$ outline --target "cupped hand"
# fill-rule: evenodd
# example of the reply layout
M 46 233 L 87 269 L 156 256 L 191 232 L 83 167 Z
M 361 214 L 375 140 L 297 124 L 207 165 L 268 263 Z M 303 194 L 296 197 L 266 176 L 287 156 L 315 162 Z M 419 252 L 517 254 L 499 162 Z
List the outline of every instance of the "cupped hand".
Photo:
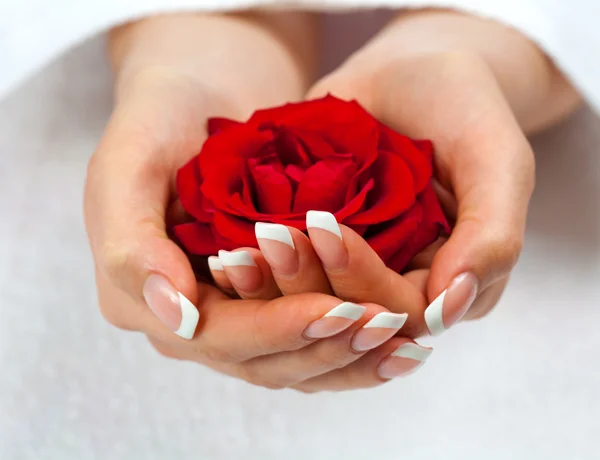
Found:
M 329 93 L 344 99 L 356 99 L 375 116 L 399 132 L 415 138 L 430 138 L 435 145 L 436 187 L 446 214 L 455 224 L 449 239 L 442 239 L 415 258 L 404 277 L 389 272 L 358 235 L 343 226 L 339 227 L 341 233 L 332 230 L 337 224 L 330 218 L 329 233 L 309 228 L 311 242 L 293 228 L 257 227 L 257 235 L 262 251 L 248 250 L 260 269 L 260 277 L 238 277 L 236 259 L 226 254 L 218 263 L 213 259 L 213 268 L 224 266 L 224 271 L 213 270 L 213 275 L 221 286 L 235 289 L 243 297 L 273 297 L 280 294 L 314 291 L 332 293 L 343 299 L 378 302 L 396 313 L 410 312 L 404 332 L 416 336 L 426 330 L 437 336 L 460 320 L 483 317 L 498 302 L 522 248 L 527 211 L 534 184 L 534 155 L 524 133 L 541 129 L 570 113 L 577 104 L 577 95 L 539 49 L 519 34 L 496 23 L 447 11 L 425 11 L 402 15 L 334 72 L 321 80 L 309 91 L 307 99 L 317 98 Z M 296 258 L 280 241 L 293 241 Z M 278 249 L 276 260 L 273 255 L 274 244 Z M 268 242 L 269 238 L 279 239 L 280 243 Z
M 334 215 L 328 212 L 310 211 L 307 215 L 308 236 L 294 228 L 278 224 L 256 223 L 256 236 L 261 249 L 243 248 L 231 252 L 221 251 L 218 257 L 209 258 L 211 273 L 217 285 L 227 293 L 232 288 L 242 299 L 273 299 L 279 296 L 315 292 L 333 295 L 345 300 L 355 302 L 373 302 L 384 306 L 393 312 L 406 317 L 406 323 L 402 329 L 402 336 L 414 338 L 425 334 L 424 312 L 428 302 L 422 291 L 427 275 L 423 270 L 414 272 L 408 277 L 401 276 L 387 267 L 381 259 L 362 237 L 348 227 L 337 223 Z M 392 336 L 398 319 L 390 315 L 388 324 L 382 321 L 378 327 L 389 327 Z
M 416 367 L 426 351 L 407 339 L 389 338 L 401 328 L 405 318 L 375 304 L 356 305 L 330 295 L 312 293 L 272 300 L 231 300 L 215 287 L 198 282 L 186 254 L 168 237 L 167 211 L 175 199 L 174 180 L 178 168 L 199 151 L 206 137 L 206 120 L 212 116 L 244 118 L 257 107 L 274 105 L 300 98 L 307 88 L 301 56 L 290 56 L 294 38 L 272 39 L 287 16 L 279 17 L 274 25 L 266 16 L 191 16 L 156 17 L 115 32 L 111 49 L 118 72 L 116 107 L 99 145 L 89 164 L 85 195 L 86 226 L 95 261 L 99 303 L 104 317 L 117 327 L 144 333 L 164 356 L 200 362 L 216 370 L 269 388 L 292 387 L 303 391 L 340 390 L 376 385 Z M 369 322 L 391 317 L 396 319 L 395 329 L 370 328 Z M 300 14 L 285 33 L 304 20 L 301 38 L 306 39 L 311 18 Z M 264 65 L 247 69 L 245 57 L 254 54 L 265 60 Z M 218 54 L 213 46 L 201 48 L 197 43 L 218 43 Z M 360 359 L 361 366 L 351 365 Z

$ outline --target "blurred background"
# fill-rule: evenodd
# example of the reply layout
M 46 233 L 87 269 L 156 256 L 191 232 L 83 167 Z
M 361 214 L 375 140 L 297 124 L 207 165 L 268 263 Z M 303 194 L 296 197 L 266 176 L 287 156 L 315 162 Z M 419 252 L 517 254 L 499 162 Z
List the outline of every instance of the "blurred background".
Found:
M 436 352 L 418 373 L 376 389 L 339 394 L 304 395 L 290 391 L 267 391 L 216 374 L 197 365 L 166 360 L 154 352 L 141 335 L 119 331 L 105 324 L 96 307 L 93 266 L 84 231 L 81 207 L 85 167 L 111 110 L 111 78 L 103 53 L 103 37 L 94 37 L 44 68 L 0 102 L 0 460 L 191 459 L 407 459 L 516 460 L 597 458 L 600 406 L 599 324 L 600 320 L 600 119 L 586 107 L 562 125 L 533 139 L 538 161 L 538 184 L 532 204 L 524 254 L 508 290 L 496 311 L 482 322 L 460 325 L 435 342 Z M 327 35 L 324 70 L 332 68 L 386 19 L 386 12 L 326 16 Z

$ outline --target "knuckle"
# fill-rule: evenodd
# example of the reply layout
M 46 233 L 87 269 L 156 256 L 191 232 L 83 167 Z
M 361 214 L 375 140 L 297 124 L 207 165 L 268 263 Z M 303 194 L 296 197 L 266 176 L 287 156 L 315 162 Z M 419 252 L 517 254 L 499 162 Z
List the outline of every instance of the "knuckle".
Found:
M 204 355 L 208 360 L 215 362 L 227 364 L 236 364 L 242 361 L 239 357 L 234 355 L 231 351 L 225 350 L 219 348 L 208 346 L 209 347 L 204 346 L 200 354 Z M 198 349 L 197 351 L 199 354 L 200 352 Z
M 287 388 L 287 386 L 280 382 L 275 382 L 270 379 L 267 379 L 264 374 L 258 371 L 255 366 L 249 366 L 241 365 L 238 369 L 238 377 L 243 380 L 253 385 L 273 390 L 277 390 Z
M 292 311 L 296 304 L 287 304 L 288 311 L 284 312 L 281 310 L 282 306 L 274 306 L 272 302 L 267 302 L 257 307 L 254 314 L 252 329 L 253 348 L 260 354 L 269 354 L 287 351 L 291 349 L 295 348 L 295 343 L 302 340 L 301 334 L 298 330 L 298 315 Z M 277 327 L 273 328 L 274 317 L 277 317 Z
M 119 329 L 124 330 L 130 331 L 134 329 L 123 313 L 121 309 L 112 304 L 107 304 L 99 301 L 99 309 L 102 316 L 109 324 Z
M 165 358 L 172 359 L 181 359 L 181 357 L 176 354 L 172 348 L 160 342 L 155 341 L 151 341 L 152 346 L 158 354 Z
M 313 359 L 317 368 L 328 370 L 335 370 L 343 368 L 347 365 L 348 361 L 352 356 L 350 350 L 350 340 L 349 338 L 341 343 L 336 340 L 332 346 L 318 347 L 314 350 Z
M 99 269 L 105 277 L 116 285 L 121 285 L 122 281 L 130 270 L 134 265 L 136 250 L 131 244 L 123 244 L 117 241 L 109 240 L 103 243 L 99 251 Z
M 511 270 L 516 264 L 523 248 L 523 235 L 511 229 L 507 230 L 497 230 L 488 232 L 486 246 L 487 247 L 493 264 L 505 270 Z

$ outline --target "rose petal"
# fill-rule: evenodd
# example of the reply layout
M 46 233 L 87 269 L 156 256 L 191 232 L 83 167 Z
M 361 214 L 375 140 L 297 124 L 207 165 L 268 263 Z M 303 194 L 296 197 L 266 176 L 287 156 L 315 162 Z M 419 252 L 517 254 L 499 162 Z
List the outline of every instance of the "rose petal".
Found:
M 429 222 L 423 222 L 413 234 L 411 239 L 404 244 L 402 248 L 387 261 L 386 265 L 391 269 L 398 273 L 402 273 L 413 258 L 428 246 L 436 241 L 440 234 L 440 229 L 439 225 L 433 225 Z
M 298 103 L 288 103 L 282 106 L 263 109 L 255 111 L 248 121 L 249 124 L 262 125 L 260 124 L 283 120 L 291 114 L 292 116 L 297 111 L 299 106 L 307 103 L 305 102 Z
M 340 210 L 334 213 L 338 221 L 345 224 L 348 218 L 359 212 L 361 210 L 365 208 L 366 203 L 368 194 L 374 186 L 374 180 L 370 179 L 367 183 L 355 197 L 345 206 Z
M 295 165 L 304 169 L 309 168 L 314 162 L 310 157 L 304 146 L 293 132 L 285 127 L 282 127 L 277 130 L 275 144 L 277 154 L 280 160 L 283 165 Z
M 273 135 L 270 131 L 259 132 L 252 128 L 245 125 L 240 125 L 218 133 L 207 139 L 199 157 L 200 170 L 202 171 L 204 180 L 201 186 L 201 190 L 214 204 L 217 209 L 225 209 L 229 197 L 243 191 L 243 179 L 247 171 L 247 159 L 256 156 L 266 144 L 273 140 Z
M 355 101 L 344 101 L 329 95 L 321 99 L 294 104 L 289 104 L 283 107 L 256 112 L 250 119 L 250 123 L 260 124 L 266 122 L 273 122 L 279 126 L 286 126 L 294 131 L 311 132 L 319 136 L 326 141 L 339 153 L 354 153 L 360 162 L 365 161 L 371 155 L 375 154 L 378 143 L 379 133 L 377 123 L 374 118 Z M 320 149 L 316 149 L 313 154 L 319 154 Z
M 383 124 L 378 122 L 379 128 L 379 147 L 380 149 L 392 152 L 402 158 L 406 163 L 412 173 L 414 181 L 415 193 L 421 192 L 428 184 L 432 176 L 433 170 L 432 166 L 433 144 L 429 141 L 415 141 L 396 132 Z
M 424 209 L 425 218 L 430 222 L 439 224 L 441 231 L 449 234 L 451 230 L 449 223 L 442 209 L 433 185 L 430 182 L 423 192 L 419 195 L 418 200 L 422 205 Z
M 253 181 L 250 173 L 248 172 L 242 176 L 242 191 L 239 195 L 243 204 L 244 208 L 251 211 L 255 210 L 255 190 Z
M 207 123 L 207 128 L 209 136 L 211 136 L 219 132 L 241 124 L 239 122 L 225 118 L 215 117 L 209 119 Z
M 386 264 L 394 256 L 402 250 L 407 241 L 411 239 L 413 234 L 418 228 L 423 217 L 421 205 L 417 203 L 407 212 L 394 220 L 370 227 L 365 236 L 366 240 L 382 259 Z
M 176 186 L 179 197 L 183 207 L 189 214 L 199 221 L 204 222 L 210 222 L 211 218 L 211 214 L 204 209 L 204 196 L 201 191 L 202 178 L 198 166 L 198 157 L 195 157 L 177 171 Z
M 369 229 L 369 233 L 374 232 L 366 238 L 368 242 L 386 263 L 388 267 L 399 273 L 403 271 L 411 260 L 420 252 L 435 241 L 444 232 L 449 233 L 450 229 L 446 218 L 443 213 L 433 187 L 429 185 L 419 197 L 414 206 L 404 215 L 386 225 Z
M 285 172 L 286 176 L 290 179 L 293 188 L 299 184 L 304 176 L 305 170 L 301 169 L 300 167 L 296 165 L 290 164 L 285 167 Z
M 412 139 L 412 143 L 423 153 L 430 162 L 433 162 L 434 148 L 432 141 L 428 140 L 418 139 Z
M 354 164 L 352 155 L 347 155 L 344 157 L 335 157 L 323 160 L 306 170 L 296 192 L 294 202 L 293 211 L 301 213 L 311 210 L 318 210 L 331 212 L 335 212 L 341 209 L 344 205 L 347 184 L 349 180 L 356 172 L 356 164 Z
M 189 253 L 197 255 L 207 255 L 216 254 L 221 247 L 219 247 L 210 226 L 207 224 L 196 222 L 177 225 L 172 229 L 176 237 Z
M 310 159 L 310 164 L 314 164 L 321 160 L 337 156 L 339 154 L 345 155 L 347 152 L 336 152 L 332 145 L 327 142 L 320 134 L 299 128 L 294 128 L 295 136 L 304 148 Z
M 373 190 L 369 193 L 367 205 L 365 210 L 347 219 L 348 225 L 368 225 L 377 224 L 397 217 L 411 207 L 415 201 L 413 178 L 412 173 L 401 158 L 389 152 L 381 151 L 375 163 L 370 170 L 371 176 L 375 179 Z
M 249 164 L 250 173 L 253 179 L 255 194 L 256 194 L 255 207 L 258 211 L 264 214 L 274 214 L 289 213 L 291 209 L 293 198 L 293 194 L 292 187 L 285 173 L 281 164 L 260 164 L 250 161 Z
M 257 247 L 257 242 L 254 229 L 254 223 L 244 219 L 222 212 L 215 212 L 213 223 L 215 234 L 219 235 L 228 244 L 233 245 L 229 249 L 234 249 L 244 246 Z M 223 248 L 228 250 L 227 246 Z

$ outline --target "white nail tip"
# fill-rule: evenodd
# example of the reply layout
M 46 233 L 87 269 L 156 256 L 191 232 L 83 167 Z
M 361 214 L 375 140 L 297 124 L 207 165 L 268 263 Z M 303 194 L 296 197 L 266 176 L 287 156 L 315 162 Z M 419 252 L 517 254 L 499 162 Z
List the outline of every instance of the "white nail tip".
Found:
M 378 314 L 363 326 L 363 328 L 380 328 L 401 329 L 405 323 L 408 317 L 408 314 L 397 314 L 389 312 L 383 312 Z
M 307 228 L 318 228 L 323 229 L 335 234 L 341 239 L 342 239 L 341 231 L 339 226 L 334 215 L 328 212 L 318 211 L 308 211 L 306 217 L 306 222 Z
M 426 361 L 429 357 L 434 349 L 422 347 L 414 343 L 409 342 L 402 345 L 395 350 L 391 355 L 397 357 L 406 358 L 422 362 Z
M 425 321 L 429 330 L 430 334 L 434 336 L 438 336 L 443 333 L 446 329 L 443 320 L 443 306 L 444 300 L 447 290 L 445 290 L 429 305 L 425 311 L 424 315 Z
M 175 332 L 176 334 L 185 339 L 189 339 L 193 338 L 199 319 L 199 312 L 192 302 L 191 302 L 182 294 L 178 292 L 179 301 L 181 310 L 182 318 L 179 328 Z
M 255 232 L 257 239 L 267 239 L 281 242 L 288 245 L 294 249 L 295 247 L 291 234 L 286 226 L 280 224 L 264 223 L 258 222 L 255 226 Z
M 218 254 L 220 260 L 223 266 L 227 267 L 240 266 L 256 266 L 254 259 L 248 251 L 238 251 L 232 252 L 220 250 Z
M 344 302 L 334 308 L 325 315 L 325 317 L 340 317 L 350 319 L 354 321 L 360 319 L 366 310 L 366 307 L 352 303 L 348 302 Z
M 218 257 L 214 256 L 212 256 L 208 258 L 208 265 L 210 270 L 215 271 L 223 271 L 223 265 L 221 261 Z

